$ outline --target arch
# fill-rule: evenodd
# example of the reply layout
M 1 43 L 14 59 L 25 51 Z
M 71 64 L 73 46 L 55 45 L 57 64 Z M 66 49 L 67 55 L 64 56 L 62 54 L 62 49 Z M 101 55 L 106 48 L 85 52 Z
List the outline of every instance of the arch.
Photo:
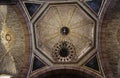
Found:
M 51 77 L 60 78 L 58 77 L 63 78 L 69 78 L 67 77 L 72 78 L 101 78 L 101 76 L 93 72 L 91 72 L 83 68 L 78 67 L 80 68 L 76 67 L 69 66 L 65 66 L 61 65 L 63 66 L 56 66 L 48 67 L 43 70 L 38 70 L 33 73 L 30 77 L 31 78 L 53 78 Z
M 111 67 L 110 62 L 111 61 L 108 53 L 110 52 L 108 51 L 107 51 L 105 47 L 107 46 L 106 43 L 105 39 L 107 39 L 107 37 L 105 31 L 108 32 L 110 31 L 104 30 L 108 28 L 107 27 L 108 19 L 109 21 L 114 19 L 108 18 L 111 16 L 109 16 L 113 11 L 114 7 L 115 9 L 116 3 L 120 3 L 116 1 L 120 1 L 118 0 L 113 0 L 115 1 L 111 0 L 113 1 L 107 1 L 107 3 L 105 4 L 103 12 L 101 14 L 100 21 L 99 19 L 100 23 L 100 27 L 99 28 L 101 32 L 98 34 L 100 35 L 99 38 L 99 46 L 100 56 L 101 62 L 103 69 L 103 70 L 105 74 L 106 78 L 113 78 L 114 74 L 113 76 L 113 71 Z

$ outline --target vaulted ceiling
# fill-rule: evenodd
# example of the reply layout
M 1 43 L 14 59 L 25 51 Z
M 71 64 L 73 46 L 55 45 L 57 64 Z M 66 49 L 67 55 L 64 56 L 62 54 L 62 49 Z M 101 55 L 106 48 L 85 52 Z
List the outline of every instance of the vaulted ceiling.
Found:
M 17 0 L 11 3 L 12 5 L 5 5 L 5 3 L 10 4 L 8 2 L 2 1 L 0 7 L 0 74 L 3 75 L 3 74 L 10 75 L 14 78 L 47 78 L 54 77 L 59 78 L 68 77 L 73 78 L 73 76 L 77 78 L 115 78 L 119 78 L 120 70 L 119 72 L 120 67 L 119 58 L 120 60 L 119 50 L 120 52 L 119 41 L 120 43 L 119 36 L 119 31 L 120 27 L 119 20 L 120 13 L 115 9 L 119 9 L 118 5 L 117 8 L 115 4 L 119 5 L 119 1 L 118 2 L 107 0 L 97 0 L 99 1 L 93 0 L 21 0 L 17 1 Z

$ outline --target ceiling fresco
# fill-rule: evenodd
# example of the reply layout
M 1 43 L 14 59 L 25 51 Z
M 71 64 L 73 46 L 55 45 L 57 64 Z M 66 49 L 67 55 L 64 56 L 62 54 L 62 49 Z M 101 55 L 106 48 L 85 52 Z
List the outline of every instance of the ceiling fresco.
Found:
M 102 65 L 99 48 L 99 28 L 101 21 L 98 21 L 103 17 L 101 16 L 103 9 L 103 5 L 105 5 L 105 1 L 106 1 L 107 4 L 107 0 L 54 0 L 18 0 L 17 4 L 15 5 L 0 5 L 0 76 L 4 75 L 9 75 L 16 78 L 49 78 L 49 75 L 52 77 L 54 76 L 59 77 L 54 74 L 52 75 L 48 72 L 57 72 L 61 71 L 66 73 L 69 69 L 70 71 L 69 73 L 73 73 L 72 71 L 76 71 L 78 73 L 75 77 L 89 78 L 87 77 L 94 78 L 105 78 L 105 76 Z M 62 74 L 61 77 L 67 77 L 67 74 L 58 73 L 57 74 L 58 75 Z M 73 78 L 73 75 L 68 74 Z M 45 76 L 46 72 L 48 75 Z
M 22 25 L 21 21 L 17 15 L 17 14 L 14 9 L 10 6 L 4 5 L 0 5 L 0 74 L 3 74 L 16 75 L 22 71 L 23 70 L 22 67 L 26 65 L 26 60 L 25 56 L 27 49 L 25 49 L 27 44 L 26 45 L 25 39 L 26 41 L 25 32 L 26 34 L 25 29 L 25 28 L 23 24 Z

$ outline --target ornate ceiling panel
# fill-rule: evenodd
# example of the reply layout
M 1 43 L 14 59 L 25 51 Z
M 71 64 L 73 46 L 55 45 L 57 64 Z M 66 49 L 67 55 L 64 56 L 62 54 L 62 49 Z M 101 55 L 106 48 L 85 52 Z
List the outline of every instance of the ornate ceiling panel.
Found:
M 27 36 L 27 30 L 25 26 L 19 18 L 20 15 L 18 16 L 16 11 L 14 10 L 12 6 L 2 5 L 0 5 L 0 74 L 4 74 L 15 75 L 22 73 L 20 72 L 23 71 L 22 67 L 24 66 L 26 69 L 27 67 L 25 67 L 28 59 L 28 56 L 26 56 L 27 52 L 29 55 L 29 49 L 28 44 L 30 42 L 25 42 L 26 40 L 29 41 L 27 37 L 26 35 L 25 37 L 25 33 Z
M 68 71 L 69 70 L 74 71 L 72 70 L 77 70 L 80 75 L 80 77 L 84 77 L 85 76 L 87 78 L 91 76 L 91 78 L 103 78 L 104 74 L 102 70 L 102 66 L 101 62 L 99 58 L 98 45 L 99 40 L 98 39 L 99 29 L 99 25 L 100 21 L 99 20 L 100 15 L 99 12 L 103 11 L 101 10 L 100 9 L 104 2 L 104 0 L 97 0 L 99 1 L 91 0 L 19 0 L 18 4 L 17 4 L 23 13 L 25 20 L 22 19 L 19 12 L 16 13 L 16 8 L 14 11 L 12 7 L 8 7 L 8 12 L 4 12 L 7 11 L 2 9 L 4 11 L 3 15 L 0 16 L 0 49 L 0 69 L 0 74 L 6 72 L 11 74 L 15 74 L 15 75 L 20 72 L 20 77 L 25 76 L 21 78 L 23 78 L 27 75 L 27 78 L 36 78 L 40 77 L 46 73 L 51 72 L 59 71 L 60 70 L 64 70 Z M 27 28 L 24 24 L 26 19 L 28 27 L 29 28 L 30 38 L 31 44 L 29 44 L 28 35 L 28 30 L 25 28 Z M 28 50 L 31 50 L 31 55 L 29 54 Z M 24 72 L 28 74 L 22 74 L 24 73 Z M 29 45 L 30 45 L 31 48 L 29 48 Z M 29 70 L 27 69 L 29 66 Z M 27 57 L 32 56 L 29 58 Z M 5 20 L 2 19 L 5 18 Z
M 94 42 L 95 26 L 95 22 L 90 16 L 86 14 L 82 8 L 76 3 L 70 3 L 66 4 L 68 3 L 64 4 L 49 4 L 47 8 L 35 24 L 34 28 L 35 32 L 36 48 L 41 52 L 48 57 L 54 62 L 77 62 L 82 56 L 88 52 L 88 50 L 89 50 L 94 47 Z

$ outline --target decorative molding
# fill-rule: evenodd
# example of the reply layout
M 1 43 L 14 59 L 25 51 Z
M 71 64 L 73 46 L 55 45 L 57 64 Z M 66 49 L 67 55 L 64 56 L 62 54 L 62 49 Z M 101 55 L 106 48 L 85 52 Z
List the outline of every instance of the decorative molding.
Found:
M 83 8 L 79 7 L 81 6 L 75 2 L 58 3 L 60 2 L 56 3 L 52 3 L 48 4 L 47 8 L 42 12 L 42 16 L 41 14 L 38 19 L 35 23 L 33 28 L 31 29 L 35 29 L 33 31 L 35 39 L 35 48 L 41 52 L 47 57 L 51 60 L 53 61 L 53 59 L 51 59 L 51 52 L 53 45 L 55 45 L 55 41 L 57 43 L 59 41 L 68 41 L 74 44 L 77 49 L 77 55 L 79 60 L 83 55 L 87 53 L 87 51 L 88 51 L 95 46 L 95 40 L 94 42 L 95 34 L 96 27 L 94 26 L 96 25 L 95 20 L 92 20 L 94 19 L 88 16 L 90 15 L 88 15 L 84 12 Z M 59 28 L 63 27 L 66 26 L 70 29 L 70 33 L 67 33 L 69 34 L 65 36 L 60 33 L 61 32 Z M 74 26 L 70 26 L 69 24 L 76 23 L 76 22 L 80 22 L 78 24 Z M 69 16 L 73 13 L 74 13 L 74 10 L 76 10 L 74 17 Z M 68 10 L 70 15 L 68 16 L 67 17 L 68 13 L 64 13 L 62 12 L 66 12 L 66 10 Z M 70 23 L 66 24 L 69 20 L 68 18 L 71 18 Z M 62 18 L 61 16 L 60 18 L 60 14 L 63 14 Z M 60 8 L 56 10 L 55 8 Z M 64 9 L 61 7 L 64 6 Z M 83 32 L 82 29 L 85 29 Z M 72 18 L 73 18 L 75 19 L 73 20 Z M 50 24 L 51 22 L 52 24 L 52 25 Z M 89 30 L 89 33 L 86 33 L 88 32 Z M 52 38 L 51 37 L 49 38 L 50 35 Z M 53 38 L 53 37 L 54 36 L 56 37 Z M 77 9 L 72 9 L 75 8 Z M 64 15 L 67 14 L 66 16 Z M 65 20 L 67 21 L 62 21 Z M 48 32 L 50 33 L 45 33 Z M 49 53 L 48 51 L 49 48 Z M 55 23 L 55 27 L 54 25 Z M 53 28 L 52 26 L 53 24 Z M 86 30 L 87 32 L 85 32 Z M 43 49 L 44 47 L 44 51 Z M 55 13 L 56 12 L 58 13 Z M 55 20 L 56 19 L 58 20 Z M 58 27 L 59 26 L 61 27 Z M 76 26 L 78 27 L 75 27 Z M 53 31 L 53 34 L 52 33 Z M 59 37 L 61 38 L 58 38 Z M 75 39 L 77 40 L 74 40 Z M 45 41 L 46 40 L 48 41 Z M 82 48 L 83 47 L 85 48 Z

